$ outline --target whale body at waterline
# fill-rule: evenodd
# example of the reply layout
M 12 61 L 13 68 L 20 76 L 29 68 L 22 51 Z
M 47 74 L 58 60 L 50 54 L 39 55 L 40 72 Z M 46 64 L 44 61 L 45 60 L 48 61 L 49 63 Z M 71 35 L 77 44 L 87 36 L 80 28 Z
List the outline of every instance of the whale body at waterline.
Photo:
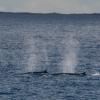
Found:
M 80 72 L 76 73 L 77 72 L 73 73 L 50 73 L 46 70 L 42 71 L 31 72 L 21 73 L 22 75 L 27 74 L 31 74 L 38 75 L 36 74 L 41 75 L 41 74 L 43 75 L 47 74 L 45 75 L 56 75 L 54 76 L 59 75 L 69 75 L 82 76 L 86 76 L 87 75 L 86 72 L 84 72 L 78 73 Z
M 86 76 L 87 75 L 86 72 L 81 72 L 83 73 L 55 73 L 51 75 L 62 75 L 60 74 L 67 75 L 73 75 L 77 76 L 75 75 L 80 76 Z

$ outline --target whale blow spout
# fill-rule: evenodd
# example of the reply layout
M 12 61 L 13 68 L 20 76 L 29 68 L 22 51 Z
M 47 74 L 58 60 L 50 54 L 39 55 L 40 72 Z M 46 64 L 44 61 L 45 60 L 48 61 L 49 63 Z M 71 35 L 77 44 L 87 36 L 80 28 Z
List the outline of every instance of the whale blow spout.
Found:
M 64 54 L 64 58 L 62 63 L 63 65 L 63 67 L 62 70 L 63 68 L 62 72 L 65 73 L 75 73 L 75 69 L 78 63 L 78 55 L 79 47 L 79 43 L 76 38 L 72 35 L 69 35 L 71 36 L 67 39 L 68 40 L 63 42 L 67 42 L 64 44 L 66 45 Z

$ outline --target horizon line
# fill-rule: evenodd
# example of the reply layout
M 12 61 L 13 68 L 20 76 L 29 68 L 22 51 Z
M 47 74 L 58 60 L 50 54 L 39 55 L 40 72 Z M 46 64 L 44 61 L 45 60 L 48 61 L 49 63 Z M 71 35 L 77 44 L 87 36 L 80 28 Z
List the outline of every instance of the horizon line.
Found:
M 79 13 L 81 12 L 77 13 L 65 13 L 53 12 L 26 12 L 22 11 L 24 12 L 19 12 L 7 11 L 0 11 L 0 13 L 5 13 L 18 14 L 54 14 L 67 15 L 79 15 L 77 14 L 81 15 L 85 14 L 83 15 L 87 14 L 85 15 L 90 15 L 95 14 L 96 15 L 100 14 L 100 13 L 94 13 L 96 12 L 92 13 Z

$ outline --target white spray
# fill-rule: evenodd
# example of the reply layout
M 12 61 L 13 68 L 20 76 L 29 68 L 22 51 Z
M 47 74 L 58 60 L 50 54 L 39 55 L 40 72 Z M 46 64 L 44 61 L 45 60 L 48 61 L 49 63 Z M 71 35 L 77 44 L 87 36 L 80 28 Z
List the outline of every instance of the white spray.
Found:
M 75 73 L 75 69 L 77 64 L 78 64 L 78 57 L 77 57 L 79 46 L 79 42 L 75 39 L 74 35 L 69 35 L 71 36 L 67 37 L 67 41 L 63 41 L 66 42 L 65 45 L 65 49 L 66 49 L 64 53 L 65 53 L 64 56 L 63 63 L 62 61 L 63 67 L 63 73 Z
M 26 44 L 26 49 L 25 54 L 26 52 L 25 56 L 26 54 L 26 59 L 27 67 L 26 65 L 25 71 L 32 72 L 30 71 L 35 71 L 36 69 L 37 63 L 37 59 L 36 50 L 37 52 L 35 45 L 35 40 L 32 38 L 28 38 L 30 39 L 27 39 L 26 43 L 25 46 Z

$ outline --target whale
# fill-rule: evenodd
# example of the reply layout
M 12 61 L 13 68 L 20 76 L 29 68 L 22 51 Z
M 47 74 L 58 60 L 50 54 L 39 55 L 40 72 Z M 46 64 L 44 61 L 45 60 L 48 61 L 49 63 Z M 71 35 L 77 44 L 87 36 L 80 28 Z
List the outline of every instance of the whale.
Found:
M 43 70 L 45 71 L 40 71 L 30 72 L 20 73 L 21 75 L 28 74 L 48 74 L 47 70 Z
M 71 75 L 76 76 L 86 76 L 87 75 L 86 72 L 81 72 L 83 73 L 54 73 L 51 75 L 70 75 L 73 76 Z
M 86 72 L 76 73 L 77 72 L 73 73 L 50 73 L 46 70 L 42 71 L 30 72 L 21 73 L 21 75 L 27 74 L 31 74 L 38 75 L 36 74 L 41 75 L 41 74 L 44 75 L 46 74 L 47 75 L 55 75 L 53 76 L 60 75 L 68 75 L 73 76 L 71 75 L 76 76 L 86 76 L 87 75 Z

